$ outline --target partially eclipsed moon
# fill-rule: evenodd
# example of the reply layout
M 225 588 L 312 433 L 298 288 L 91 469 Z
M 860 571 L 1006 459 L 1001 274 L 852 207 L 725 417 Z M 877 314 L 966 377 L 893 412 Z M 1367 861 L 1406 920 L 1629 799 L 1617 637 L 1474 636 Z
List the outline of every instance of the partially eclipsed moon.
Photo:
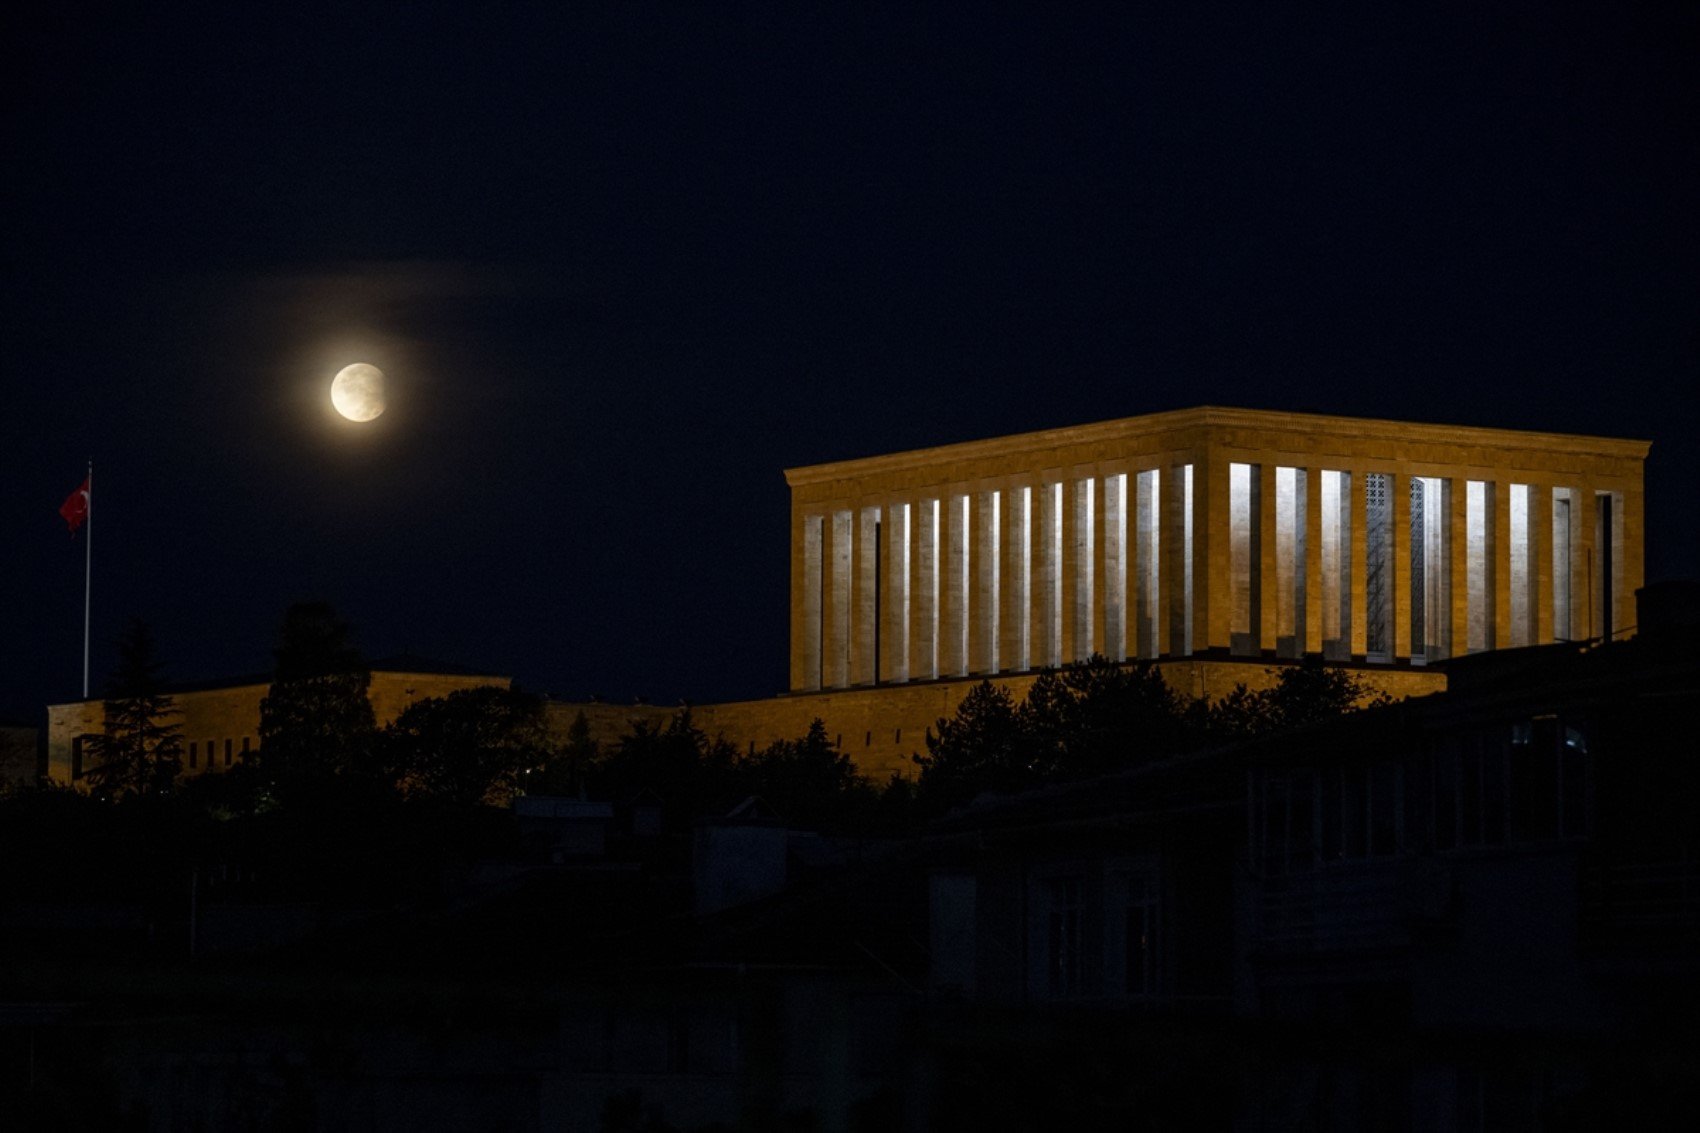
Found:
M 332 381 L 331 398 L 335 409 L 348 420 L 359 422 L 369 422 L 382 414 L 385 408 L 384 375 L 377 367 L 366 363 L 354 363 L 340 370 Z

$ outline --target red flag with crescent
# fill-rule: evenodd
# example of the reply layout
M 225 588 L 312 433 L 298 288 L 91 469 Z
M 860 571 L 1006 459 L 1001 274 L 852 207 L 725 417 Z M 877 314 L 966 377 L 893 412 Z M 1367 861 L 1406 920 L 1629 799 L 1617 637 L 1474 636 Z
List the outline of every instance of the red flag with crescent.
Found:
M 59 509 L 59 513 L 66 522 L 69 532 L 74 534 L 88 517 L 90 506 L 90 481 L 86 477 L 82 484 L 66 498 Z

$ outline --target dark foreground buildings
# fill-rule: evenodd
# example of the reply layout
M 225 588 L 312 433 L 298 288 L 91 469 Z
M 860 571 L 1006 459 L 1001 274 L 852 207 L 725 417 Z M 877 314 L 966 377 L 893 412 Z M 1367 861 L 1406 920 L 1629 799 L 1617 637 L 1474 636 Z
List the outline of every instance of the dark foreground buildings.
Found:
M 835 840 L 790 831 L 757 803 L 682 832 L 663 821 L 666 801 L 525 803 L 511 849 L 413 909 L 361 913 L 267 905 L 213 864 L 177 922 L 111 907 L 7 910 L 0 1012 L 0 1084 L 32 1122 L 149 1128 L 810 1129 L 980 1128 L 1547 1129 L 1668 1126 L 1693 1111 L 1700 1054 L 1700 826 L 1692 728 L 1700 707 L 1693 586 L 1644 589 L 1636 636 L 1626 641 L 1537 645 L 1447 661 L 1450 690 L 1303 732 L 969 806 L 910 840 Z

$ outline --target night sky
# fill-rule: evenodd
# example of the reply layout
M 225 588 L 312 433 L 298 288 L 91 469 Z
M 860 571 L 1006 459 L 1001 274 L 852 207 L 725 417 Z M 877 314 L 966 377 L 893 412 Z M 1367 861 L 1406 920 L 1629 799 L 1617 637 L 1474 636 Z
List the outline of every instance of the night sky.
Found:
M 823 5 L 393 5 L 381 14 L 178 4 L 43 9 L 0 28 L 5 137 L 0 483 L 0 716 L 29 720 L 80 690 L 84 555 L 55 512 L 94 458 L 94 679 L 100 684 L 127 616 L 151 622 L 169 675 L 184 680 L 265 671 L 284 606 L 311 597 L 335 603 L 370 657 L 408 651 L 500 673 L 562 696 L 706 701 L 779 692 L 786 682 L 787 467 L 1208 403 L 1649 438 L 1647 577 L 1699 577 L 1700 201 L 1696 6 L 1339 6 L 1325 16 L 1266 4 L 1158 15 L 1145 5 L 825 13 Z M 360 359 L 389 373 L 390 410 L 364 428 L 330 415 L 329 376 Z

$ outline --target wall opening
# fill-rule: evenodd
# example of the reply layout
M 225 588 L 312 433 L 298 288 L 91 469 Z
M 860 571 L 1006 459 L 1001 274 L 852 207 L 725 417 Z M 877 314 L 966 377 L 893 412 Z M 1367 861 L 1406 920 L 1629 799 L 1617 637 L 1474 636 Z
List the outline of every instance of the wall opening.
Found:
M 1351 474 L 1346 472 L 1325 470 L 1320 473 L 1320 564 L 1322 635 L 1323 656 L 1328 661 L 1348 661 L 1351 655 L 1352 610 L 1350 568 L 1350 524 Z
M 1532 486 L 1525 484 L 1511 484 L 1509 494 L 1508 523 L 1509 559 L 1510 647 L 1515 648 L 1533 645 L 1537 642 L 1535 578 L 1537 573 L 1533 556 L 1534 546 L 1530 527 Z
M 1394 577 L 1393 570 L 1392 476 L 1384 473 L 1369 473 L 1364 476 L 1366 538 L 1365 599 L 1366 659 L 1373 662 L 1391 662 L 1393 658 Z
M 1261 614 L 1261 576 L 1259 548 L 1260 503 L 1259 496 L 1260 466 L 1242 463 L 1230 463 L 1229 468 L 1229 541 L 1230 577 L 1233 600 L 1230 634 L 1231 652 L 1236 655 L 1251 656 L 1260 652 Z
M 1304 469 L 1278 466 L 1275 471 L 1276 561 L 1276 651 L 1278 656 L 1292 658 L 1302 657 L 1306 636 L 1306 505 L 1307 474 Z
M 1593 600 L 1592 623 L 1594 635 L 1609 640 L 1619 628 L 1615 617 L 1619 579 L 1618 564 L 1621 554 L 1621 535 L 1617 528 L 1617 518 L 1621 513 L 1612 492 L 1598 492 L 1595 496 L 1595 568 L 1592 588 Z
M 1160 555 L 1163 548 L 1160 529 L 1160 511 L 1161 475 L 1158 469 L 1139 472 L 1135 478 L 1134 505 L 1132 511 L 1134 529 L 1132 558 L 1134 583 L 1133 607 L 1133 652 L 1140 658 L 1155 659 L 1159 652 Z
M 1576 636 L 1572 604 L 1572 526 L 1571 489 L 1554 489 L 1552 507 L 1552 575 L 1553 629 L 1555 640 L 1574 640 Z
M 1449 486 L 1447 481 L 1431 477 L 1412 477 L 1410 483 L 1410 518 L 1411 642 L 1413 663 L 1422 663 L 1443 659 L 1448 655 L 1450 634 Z

